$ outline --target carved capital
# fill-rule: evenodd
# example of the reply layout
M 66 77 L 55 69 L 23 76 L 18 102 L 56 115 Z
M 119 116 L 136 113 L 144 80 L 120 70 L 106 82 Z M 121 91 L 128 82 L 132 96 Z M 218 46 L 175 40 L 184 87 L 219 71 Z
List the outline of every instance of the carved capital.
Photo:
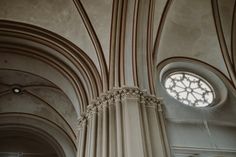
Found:
M 162 109 L 161 100 L 158 98 L 156 96 L 147 94 L 147 92 L 139 89 L 140 88 L 134 87 L 123 87 L 119 88 L 115 88 L 105 93 L 101 94 L 101 96 L 92 101 L 90 101 L 92 102 L 88 105 L 87 110 L 81 117 L 79 121 L 79 125 L 86 121 L 86 119 L 91 118 L 92 115 L 99 112 L 103 112 L 103 109 L 107 107 L 109 107 L 109 105 L 113 105 L 116 103 L 114 102 L 120 101 L 125 98 L 135 98 L 139 99 L 139 103 L 146 106 L 147 107 L 152 107 L 158 109 L 158 111 L 162 111 Z

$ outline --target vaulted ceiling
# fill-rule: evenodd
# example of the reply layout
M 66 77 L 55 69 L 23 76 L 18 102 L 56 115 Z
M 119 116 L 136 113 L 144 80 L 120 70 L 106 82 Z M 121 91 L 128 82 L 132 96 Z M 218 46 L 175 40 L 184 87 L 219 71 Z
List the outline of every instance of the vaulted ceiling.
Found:
M 235 119 L 236 109 L 234 103 L 236 99 L 235 91 L 236 83 L 236 4 L 234 0 L 112 0 L 0 0 L 0 114 L 21 114 L 35 116 L 48 120 L 64 131 L 72 145 L 76 142 L 75 136 L 76 132 L 76 119 L 85 111 L 88 104 L 94 99 L 103 93 L 115 87 L 128 86 L 136 86 L 152 94 L 163 98 L 166 105 L 166 116 L 170 140 L 170 144 L 175 152 L 181 154 L 180 149 L 189 147 L 185 152 L 192 151 L 191 147 L 196 147 L 195 154 L 199 154 L 201 146 L 209 150 L 203 150 L 208 153 L 217 148 L 229 154 L 236 154 L 236 142 L 226 142 L 221 145 L 219 141 L 210 141 L 214 139 L 222 139 L 224 133 L 228 133 L 227 139 L 233 138 L 232 134 L 236 132 L 236 123 Z M 163 87 L 163 78 L 167 72 L 177 70 L 184 70 L 194 72 L 206 79 L 215 86 L 218 99 L 214 110 L 201 110 L 184 106 L 169 96 Z M 183 135 L 178 136 L 182 130 L 190 130 L 202 137 L 208 136 L 210 144 L 203 140 L 195 143 L 190 140 L 197 140 Z M 16 86 L 23 90 L 20 97 L 12 92 L 12 88 Z M 209 125 L 213 125 L 211 130 L 217 130 L 217 135 L 213 136 Z M 184 143 L 179 137 L 185 138 Z M 32 108 L 24 106 L 30 104 Z M 199 125 L 196 129 L 194 124 Z M 15 106 L 17 104 L 25 107 Z M 48 112 L 52 113 L 50 118 Z M 177 130 L 177 134 L 172 130 Z M 200 129 L 204 130 L 202 134 Z

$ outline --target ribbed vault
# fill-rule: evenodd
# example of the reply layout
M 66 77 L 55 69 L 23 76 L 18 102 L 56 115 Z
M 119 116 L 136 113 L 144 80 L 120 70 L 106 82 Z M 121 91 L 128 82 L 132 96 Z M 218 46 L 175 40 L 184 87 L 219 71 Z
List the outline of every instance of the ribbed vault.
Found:
M 22 119 L 45 122 L 64 132 L 65 137 L 75 145 L 78 139 L 76 138 L 78 118 L 84 115 L 88 110 L 87 106 L 114 89 L 129 87 L 134 87 L 142 90 L 146 90 L 148 94 L 163 97 L 168 135 L 171 148 L 175 156 L 200 155 L 212 155 L 220 151 L 229 155 L 236 154 L 236 144 L 231 138 L 235 140 L 236 124 L 235 118 L 236 110 L 235 106 L 236 68 L 236 0 L 97 0 L 43 0 L 37 1 L 33 0 L 0 0 L 0 115 L 14 118 L 18 116 Z M 171 98 L 163 88 L 164 76 L 171 72 L 185 70 L 197 74 L 210 82 L 218 93 L 213 108 L 203 109 L 189 108 Z M 11 91 L 15 86 L 23 90 L 22 94 L 16 95 Z M 186 136 L 192 131 L 200 137 L 199 141 L 194 137 Z M 220 143 L 224 133 L 227 134 L 226 140 Z M 181 137 L 192 140 L 181 141 Z M 21 108 L 17 104 L 26 107 Z

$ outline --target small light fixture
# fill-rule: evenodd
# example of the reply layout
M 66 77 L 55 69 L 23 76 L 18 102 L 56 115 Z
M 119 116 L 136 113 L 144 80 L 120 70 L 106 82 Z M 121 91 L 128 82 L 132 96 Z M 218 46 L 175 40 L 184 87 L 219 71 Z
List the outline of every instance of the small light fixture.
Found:
M 22 89 L 20 87 L 16 86 L 15 86 L 12 88 L 12 92 L 15 94 L 21 94 L 22 93 Z

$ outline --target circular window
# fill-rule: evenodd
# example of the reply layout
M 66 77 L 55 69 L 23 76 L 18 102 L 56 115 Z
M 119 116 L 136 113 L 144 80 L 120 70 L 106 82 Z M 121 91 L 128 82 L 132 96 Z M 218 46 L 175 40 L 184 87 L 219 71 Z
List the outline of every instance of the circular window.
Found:
M 172 73 L 165 78 L 164 86 L 168 94 L 175 98 L 177 100 L 188 106 L 201 107 L 205 107 L 211 105 L 215 97 L 215 93 L 211 85 L 204 79 L 199 76 L 192 73 L 180 71 L 181 72 L 176 72 Z

